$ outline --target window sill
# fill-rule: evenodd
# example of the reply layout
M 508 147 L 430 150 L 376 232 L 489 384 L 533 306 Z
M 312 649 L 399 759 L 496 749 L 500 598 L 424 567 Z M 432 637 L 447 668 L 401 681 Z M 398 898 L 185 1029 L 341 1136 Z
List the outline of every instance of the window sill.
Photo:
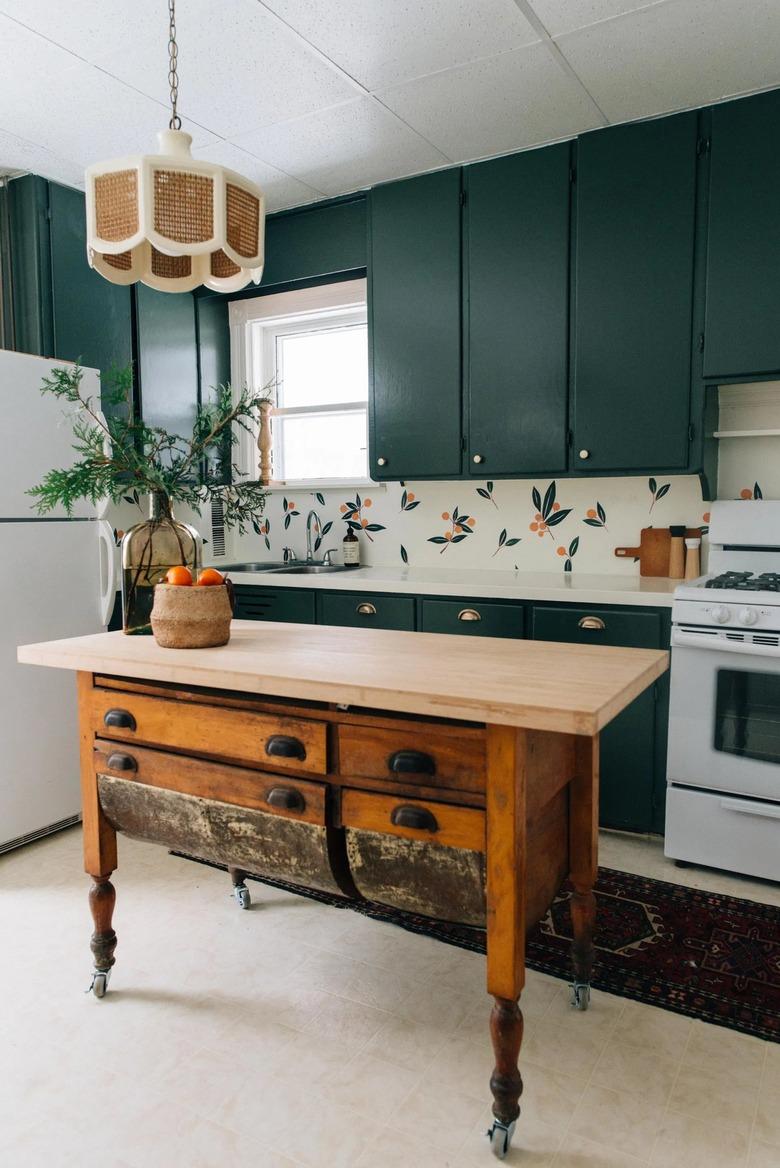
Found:
M 370 489 L 375 494 L 386 489 L 386 483 L 379 483 L 369 479 L 342 479 L 338 480 L 296 480 L 276 481 L 265 488 L 270 493 L 278 492 L 303 491 L 314 493 L 327 491 L 360 488 Z

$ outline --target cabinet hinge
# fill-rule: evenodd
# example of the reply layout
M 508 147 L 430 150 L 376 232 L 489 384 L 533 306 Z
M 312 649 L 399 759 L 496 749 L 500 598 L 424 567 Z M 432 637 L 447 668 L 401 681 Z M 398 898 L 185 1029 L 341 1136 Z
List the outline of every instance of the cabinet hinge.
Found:
M 697 140 L 697 157 L 701 158 L 709 153 L 711 142 L 709 138 L 704 137 Z
M 576 182 L 576 168 L 570 166 L 569 173 L 569 179 L 570 183 Z
M 466 202 L 466 190 L 461 189 L 459 196 L 459 201 L 461 207 L 465 206 Z
M 688 439 L 689 443 L 693 442 L 695 435 L 695 427 L 693 423 L 690 423 L 688 429 Z
M 705 343 L 705 336 L 703 332 L 698 335 L 697 342 L 697 348 L 699 352 L 703 352 Z
M 569 447 L 573 446 L 574 440 L 574 435 L 572 429 L 567 429 L 567 443 Z
M 461 446 L 462 452 L 465 452 L 467 448 L 467 440 L 465 436 L 462 436 L 461 442 Z

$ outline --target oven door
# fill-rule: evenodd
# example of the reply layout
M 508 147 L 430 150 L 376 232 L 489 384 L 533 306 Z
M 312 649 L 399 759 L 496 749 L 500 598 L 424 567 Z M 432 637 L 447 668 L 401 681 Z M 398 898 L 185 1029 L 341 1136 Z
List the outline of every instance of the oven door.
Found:
M 668 764 L 667 782 L 780 801 L 780 646 L 752 642 L 747 633 L 744 640 L 730 639 L 721 631 L 674 626 L 672 633 L 672 647 Z

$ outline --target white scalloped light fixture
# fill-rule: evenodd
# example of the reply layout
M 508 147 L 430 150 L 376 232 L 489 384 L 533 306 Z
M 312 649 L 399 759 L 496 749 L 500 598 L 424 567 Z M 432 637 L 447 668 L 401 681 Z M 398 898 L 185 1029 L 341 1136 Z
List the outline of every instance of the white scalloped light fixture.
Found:
M 202 284 L 215 291 L 231 292 L 261 280 L 264 258 L 265 199 L 261 188 L 229 169 L 191 157 L 191 136 L 182 131 L 177 109 L 178 90 L 175 0 L 168 0 L 170 23 L 169 49 L 172 114 L 169 129 L 158 133 L 159 154 L 128 157 L 94 165 L 86 169 L 87 252 L 90 265 L 112 283 L 126 285 L 139 281 L 153 288 L 169 292 L 187 292 Z

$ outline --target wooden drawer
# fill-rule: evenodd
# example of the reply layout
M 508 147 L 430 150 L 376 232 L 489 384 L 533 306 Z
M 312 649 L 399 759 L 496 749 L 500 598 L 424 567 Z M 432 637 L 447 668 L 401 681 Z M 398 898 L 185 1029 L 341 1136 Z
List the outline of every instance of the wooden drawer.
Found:
M 184 756 L 98 739 L 94 748 L 94 768 L 97 773 L 113 775 L 142 784 L 244 807 L 320 825 L 325 823 L 325 785 L 284 775 L 277 775 L 209 762 Z
M 413 597 L 365 595 L 357 593 L 323 593 L 318 596 L 319 610 L 319 623 L 325 624 L 413 631 L 415 627 L 415 601 Z
M 485 812 L 472 808 L 459 807 L 425 800 L 408 799 L 349 789 L 342 791 L 341 813 L 342 825 L 347 828 L 394 835 L 408 839 L 437 844 L 448 847 L 479 851 L 485 851 Z
M 489 603 L 481 601 L 459 600 L 433 600 L 423 599 L 421 604 L 422 612 L 421 631 L 466 635 L 523 638 L 525 630 L 525 610 L 521 605 Z
M 559 608 L 551 606 L 533 606 L 533 638 L 541 640 L 642 648 L 661 648 L 661 616 L 655 611 L 618 611 L 595 608 Z
M 486 752 L 484 735 L 481 731 L 459 728 L 451 734 L 442 729 L 423 724 L 406 731 L 402 729 L 383 729 L 342 724 L 338 729 L 339 757 L 339 773 L 346 777 L 364 777 L 397 781 L 401 785 L 410 783 L 480 792 L 485 792 Z
M 315 624 L 315 597 L 312 591 L 286 588 L 277 589 L 248 585 L 235 585 L 236 608 L 234 616 L 238 619 L 302 623 Z
M 323 722 L 186 702 L 117 691 L 94 689 L 92 697 L 92 728 L 96 736 L 127 742 L 137 741 L 148 745 L 181 750 L 191 754 L 226 758 L 270 769 L 325 774 L 327 770 L 326 727 Z

